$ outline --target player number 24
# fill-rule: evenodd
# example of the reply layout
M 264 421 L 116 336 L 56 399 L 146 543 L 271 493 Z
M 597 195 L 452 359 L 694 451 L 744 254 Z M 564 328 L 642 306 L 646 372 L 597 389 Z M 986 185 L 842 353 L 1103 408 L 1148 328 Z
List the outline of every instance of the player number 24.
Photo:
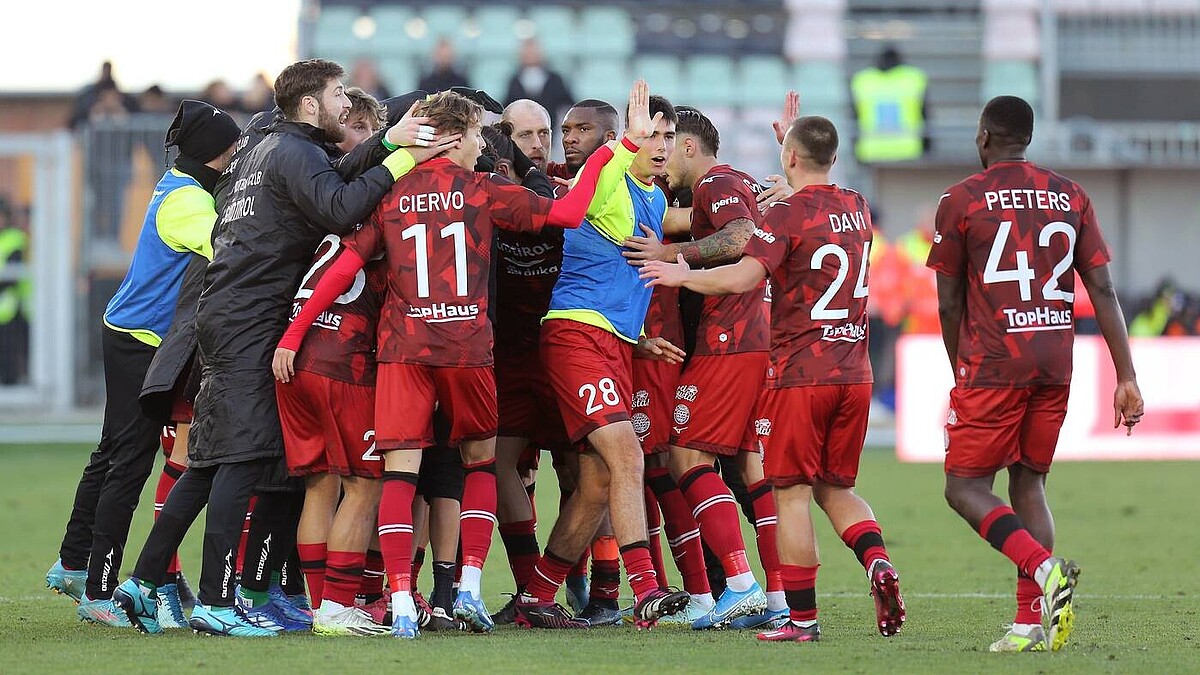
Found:
M 404 240 L 415 239 L 417 284 L 418 298 L 430 298 L 429 273 L 428 230 L 425 223 L 416 223 L 403 230 L 401 234 Z M 456 221 L 439 230 L 441 239 L 453 238 L 455 250 L 456 296 L 463 297 L 467 295 L 467 270 L 465 222 Z
M 1016 267 L 1002 270 L 998 267 L 1011 231 L 1012 221 L 1002 221 L 999 226 L 984 269 L 983 281 L 987 284 L 1009 282 L 1018 282 L 1021 300 L 1027 302 L 1032 300 L 1032 282 L 1037 275 L 1029 263 L 1029 252 L 1025 250 L 1015 251 Z M 1049 247 L 1053 235 L 1060 234 L 1065 235 L 1068 244 L 1065 255 L 1053 268 L 1050 278 L 1044 285 L 1041 292 L 1044 300 L 1062 300 L 1068 302 L 1074 302 L 1074 293 L 1064 291 L 1059 288 L 1059 279 L 1072 268 L 1076 237 L 1076 231 L 1068 223 L 1057 221 L 1048 224 L 1039 232 L 1038 245 L 1043 248 Z
M 821 270 L 826 257 L 833 256 L 837 259 L 838 267 L 834 281 L 814 305 L 810 313 L 810 318 L 815 321 L 824 320 L 840 320 L 847 319 L 849 315 L 849 308 L 830 309 L 829 304 L 834 300 L 849 274 L 850 262 L 849 255 L 841 245 L 829 243 L 817 248 L 810 261 L 810 270 Z M 864 298 L 868 296 L 867 273 L 871 241 L 863 242 L 861 264 L 853 293 L 853 298 Z
M 586 398 L 586 405 L 585 414 L 589 415 L 601 410 L 605 405 L 614 406 L 620 404 L 620 398 L 616 390 L 614 381 L 610 378 L 602 378 L 596 384 L 586 383 L 581 386 L 578 391 L 578 396 L 582 399 Z M 602 403 L 598 403 L 596 399 L 598 392 Z

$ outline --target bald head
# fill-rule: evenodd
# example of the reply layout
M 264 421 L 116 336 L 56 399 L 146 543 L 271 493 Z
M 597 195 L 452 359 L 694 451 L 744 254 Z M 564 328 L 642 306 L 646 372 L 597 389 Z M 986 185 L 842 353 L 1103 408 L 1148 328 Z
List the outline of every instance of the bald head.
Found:
M 533 163 L 540 170 L 545 172 L 548 164 L 552 139 L 550 114 L 542 105 L 529 99 L 520 99 L 511 103 L 504 110 L 500 120 L 512 126 L 512 139 L 515 144 Z

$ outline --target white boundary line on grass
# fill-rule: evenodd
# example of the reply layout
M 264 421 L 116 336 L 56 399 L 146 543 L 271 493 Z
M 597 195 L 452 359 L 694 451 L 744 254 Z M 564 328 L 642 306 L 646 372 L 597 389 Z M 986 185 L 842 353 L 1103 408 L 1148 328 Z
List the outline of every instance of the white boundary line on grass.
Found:
M 1010 599 L 1016 596 L 1012 593 L 912 593 L 904 592 L 903 596 L 907 598 L 930 599 Z M 1090 594 L 1077 592 L 1075 597 L 1086 600 L 1090 599 L 1101 600 L 1156 600 L 1187 599 L 1193 596 L 1183 595 L 1156 595 L 1134 594 Z M 834 598 L 869 596 L 869 593 L 838 592 L 822 593 L 818 592 L 818 597 L 836 597 Z

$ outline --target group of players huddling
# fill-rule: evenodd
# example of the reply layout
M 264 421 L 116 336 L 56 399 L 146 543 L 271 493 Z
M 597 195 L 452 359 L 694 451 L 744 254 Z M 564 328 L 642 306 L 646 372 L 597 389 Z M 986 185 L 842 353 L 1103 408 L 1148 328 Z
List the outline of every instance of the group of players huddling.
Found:
M 202 633 L 265 637 L 288 631 L 411 638 L 430 630 L 492 631 L 497 623 L 549 629 L 677 623 L 696 629 L 755 628 L 763 641 L 817 641 L 817 545 L 809 510 L 814 500 L 864 568 L 882 636 L 896 636 L 906 619 L 898 579 L 871 507 L 853 491 L 866 431 L 872 380 L 866 335 L 872 219 L 864 197 L 828 180 L 840 146 L 836 128 L 825 117 L 799 116 L 799 96 L 790 92 L 775 130 L 783 174 L 770 189 L 718 159 L 720 133 L 702 111 L 653 96 L 642 80 L 631 87 L 622 134 L 617 108 L 599 100 L 582 100 L 567 112 L 562 127 L 565 164 L 550 163 L 551 116 L 531 100 L 502 109 L 480 91 L 421 93 L 388 108 L 358 90 L 344 91 L 338 65 L 314 59 L 289 66 L 276 83 L 277 117 L 253 122 L 223 156 L 228 165 L 211 212 L 212 246 L 196 309 L 200 376 L 186 470 L 170 493 L 131 578 L 109 591 L 116 572 L 105 565 L 100 584 L 65 552 L 46 580 L 80 602 L 81 618 L 151 633 L 188 625 Z M 1053 531 L 1043 487 L 1065 410 L 1070 370 L 1074 268 L 1089 289 L 1119 374 L 1114 423 L 1137 424 L 1142 410 L 1120 312 L 1107 272 L 1108 253 L 1086 196 L 1075 183 L 1025 161 L 1033 113 L 1022 99 L 1000 96 L 984 108 L 977 139 L 984 171 L 950 188 L 940 202 L 930 266 L 938 272 L 944 338 L 956 381 L 947 428 L 947 497 L 953 508 L 1019 568 L 1017 617 L 993 651 L 1058 650 L 1072 630 L 1076 564 L 1052 555 Z M 280 454 L 305 491 L 299 518 L 237 541 L 252 490 L 265 521 L 281 493 L 263 489 Z M 206 501 L 209 505 L 200 593 L 185 620 L 174 550 Z M 516 585 L 512 600 L 494 615 L 485 608 L 479 582 L 497 523 Z M 560 512 L 543 550 L 535 537 L 534 483 L 541 450 L 550 451 L 562 494 Z M 761 570 L 750 566 L 738 516 L 739 500 L 755 528 Z M 435 586 L 428 601 L 415 588 L 427 542 L 433 549 Z M 685 589 L 669 588 L 659 534 L 664 530 Z M 992 477 L 1008 468 L 1012 509 L 991 492 Z M 308 586 L 288 593 L 276 582 L 297 566 Z M 619 609 L 621 565 L 636 600 Z M 230 561 L 244 557 L 240 587 Z M 564 583 L 570 611 L 555 601 Z M 485 106 L 502 120 L 485 126 Z M 736 500 L 727 479 L 745 488 Z

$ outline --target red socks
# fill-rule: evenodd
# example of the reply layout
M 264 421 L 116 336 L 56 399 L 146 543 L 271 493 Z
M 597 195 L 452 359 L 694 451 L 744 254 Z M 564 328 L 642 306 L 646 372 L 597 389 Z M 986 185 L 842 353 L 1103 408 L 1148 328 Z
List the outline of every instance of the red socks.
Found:
M 327 543 L 320 543 L 310 544 L 299 543 L 297 547 L 301 563 L 301 570 L 308 588 L 310 603 L 313 609 L 319 608 L 323 599 L 326 574 Z
M 171 490 L 187 467 L 168 460 L 165 461 L 155 492 L 154 517 L 157 518 Z M 168 576 L 177 575 L 181 568 L 177 552 L 172 558 L 167 570 Z M 170 444 L 174 446 L 174 431 L 172 430 Z M 164 448 L 166 442 L 164 439 Z
M 529 582 L 540 553 L 535 531 L 536 525 L 536 520 L 528 520 L 501 524 L 498 529 L 506 550 L 509 563 L 517 588 L 524 588 Z
M 679 480 L 679 487 L 692 509 L 693 516 L 698 524 L 704 540 L 721 561 L 727 578 L 750 571 L 740 528 L 737 503 L 728 488 L 712 466 L 702 465 L 688 470 Z
M 619 599 L 620 589 L 620 574 L 622 554 L 618 547 L 616 538 L 612 536 L 601 536 L 596 538 L 591 547 L 592 560 L 589 598 L 593 600 L 604 600 L 615 602 Z M 633 574 L 627 567 L 627 574 Z
M 327 599 L 344 606 L 354 606 L 355 596 L 362 582 L 366 556 L 365 552 L 328 551 L 327 558 L 325 583 L 323 599 Z
M 817 619 L 817 608 L 815 590 L 815 583 L 819 566 L 807 567 L 795 565 L 782 564 L 780 569 L 790 616 L 788 617 L 794 622 L 813 621 Z
M 879 525 L 875 520 L 864 520 L 850 526 L 842 533 L 841 537 L 846 546 L 854 552 L 861 565 L 868 571 L 875 560 L 880 559 L 889 561 Z
M 1032 579 L 1038 566 L 1051 557 L 1050 553 L 1036 541 L 1010 507 L 1006 505 L 998 506 L 986 516 L 980 524 L 979 533 L 990 544 L 1016 564 L 1020 572 Z
M 751 498 L 755 522 L 757 548 L 760 556 L 760 561 L 766 576 L 766 592 L 784 591 L 783 587 L 777 543 L 777 512 L 772 490 L 765 479 L 747 488 Z
M 674 560 L 682 575 L 685 589 L 689 594 L 702 595 L 711 592 L 705 565 L 699 527 L 684 496 L 680 491 L 666 467 L 647 469 L 646 475 L 648 484 L 654 492 L 663 514 L 665 529 Z
M 534 598 L 540 602 L 553 602 L 558 590 L 565 581 L 575 562 L 566 560 L 556 555 L 547 548 L 537 563 L 530 581 L 523 593 Z
M 382 595 L 385 577 L 384 566 L 381 552 L 377 550 L 368 550 L 366 554 L 363 574 L 358 593 L 366 597 L 368 602 Z
M 1016 589 L 1017 606 L 1014 623 L 1027 624 L 1040 624 L 1042 620 L 1043 591 L 1033 579 L 1022 574 L 1018 574 Z
M 647 521 L 647 531 L 649 548 L 652 562 L 660 587 L 666 588 L 666 580 L 667 576 L 661 543 L 662 521 L 658 503 L 655 494 L 647 484 L 644 488 L 644 496 Z
M 649 545 L 646 541 L 632 543 L 620 548 L 620 554 L 624 564 L 630 585 L 637 599 L 641 599 L 644 595 L 658 589 L 659 585 L 651 559 Z
M 378 517 L 378 531 L 381 550 L 391 592 L 412 592 L 413 523 L 412 504 L 416 492 L 417 474 L 410 472 L 394 472 L 384 471 L 383 476 L 384 482 Z
M 487 557 L 496 523 L 497 492 L 495 466 L 495 460 L 491 459 L 481 462 L 464 465 L 465 478 L 460 517 L 462 565 L 482 569 Z

